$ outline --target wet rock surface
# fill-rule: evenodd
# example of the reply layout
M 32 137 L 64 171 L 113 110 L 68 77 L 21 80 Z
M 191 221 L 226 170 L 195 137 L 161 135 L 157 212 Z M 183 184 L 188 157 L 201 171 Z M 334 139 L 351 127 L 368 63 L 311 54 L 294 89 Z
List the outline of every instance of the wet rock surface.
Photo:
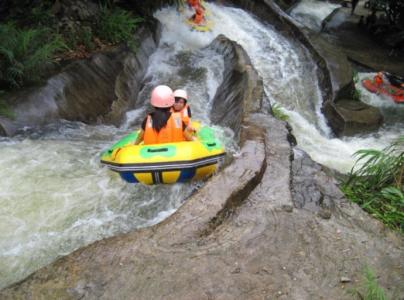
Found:
M 365 17 L 369 14 L 369 10 L 363 8 L 363 3 L 357 6 L 354 16 L 350 14 L 350 8 L 340 7 L 338 11 L 325 25 L 326 35 L 335 40 L 336 40 L 341 49 L 350 60 L 361 66 L 377 72 L 383 70 L 400 76 L 404 76 L 404 56 L 401 54 L 402 50 L 389 47 L 372 37 L 366 27 L 359 25 L 361 15 Z M 337 18 L 346 20 L 337 26 L 332 25 Z
M 223 76 L 223 80 L 216 93 L 213 99 L 211 118 L 212 122 L 225 127 L 231 127 L 237 137 L 240 133 L 240 129 L 244 116 L 253 112 L 257 112 L 261 109 L 263 94 L 263 84 L 244 49 L 235 42 L 231 41 L 221 34 L 208 46 L 224 56 L 225 70 Z
M 100 123 L 100 122 L 117 124 L 121 123 L 122 115 L 129 107 L 135 103 L 142 79 L 148 65 L 148 57 L 156 48 L 155 35 L 147 28 L 140 28 L 137 34 L 140 44 L 136 55 L 125 48 L 116 49 L 108 53 L 102 53 L 94 54 L 91 58 L 75 62 L 69 65 L 60 73 L 48 79 L 46 85 L 40 88 L 22 91 L 11 96 L 10 103 L 19 103 L 13 109 L 15 120 L 0 118 L 0 126 L 4 128 L 3 132 L 10 136 L 15 134 L 17 130 L 26 126 L 33 127 L 43 125 L 61 118 L 73 121 L 80 121 L 86 123 Z
M 253 139 L 245 141 L 240 158 L 204 186 L 199 193 L 192 197 L 173 215 L 161 223 L 152 227 L 98 242 L 76 252 L 35 273 L 27 279 L 0 292 L 0 299 L 127 299 L 135 296 L 139 299 L 352 299 L 344 289 L 358 283 L 364 265 L 372 266 L 378 276 L 378 281 L 390 293 L 404 295 L 402 280 L 404 273 L 404 240 L 386 229 L 356 206 L 346 202 L 336 190 L 333 181 L 305 156 L 291 161 L 291 147 L 287 139 L 288 132 L 284 123 L 262 114 L 255 114 L 252 122 L 243 130 L 257 132 L 263 124 L 268 130 L 261 128 L 262 136 L 252 133 Z M 315 184 L 324 195 L 332 197 L 335 204 L 330 218 L 319 216 L 309 209 L 284 209 L 296 203 L 295 194 L 314 184 L 300 180 L 302 188 L 292 180 L 290 170 L 294 163 L 310 169 L 309 173 L 315 177 Z M 213 226 L 215 219 L 233 200 L 237 199 L 231 213 L 222 215 L 222 221 Z M 341 278 L 349 278 L 350 282 L 341 282 Z
M 334 132 L 339 136 L 350 136 L 366 132 L 376 131 L 383 123 L 383 117 L 379 109 L 366 104 L 362 102 L 347 99 L 343 99 L 336 102 L 327 102 L 323 110 L 324 113 L 327 117 Z
M 334 39 L 325 37 L 319 33 L 307 32 L 308 37 L 319 54 L 323 57 L 326 62 L 332 85 L 332 89 L 334 93 L 333 99 L 338 99 L 343 97 L 350 98 L 354 89 L 354 85 L 352 76 L 353 70 L 347 57 L 343 51 Z
M 296 148 L 295 147 L 291 170 L 292 174 L 291 189 L 294 206 L 298 208 L 303 208 L 314 212 L 318 212 L 325 219 L 335 208 L 336 204 L 340 202 L 344 198 L 342 192 L 337 188 L 335 180 L 331 177 L 326 175 L 319 164 L 315 163 L 306 153 Z

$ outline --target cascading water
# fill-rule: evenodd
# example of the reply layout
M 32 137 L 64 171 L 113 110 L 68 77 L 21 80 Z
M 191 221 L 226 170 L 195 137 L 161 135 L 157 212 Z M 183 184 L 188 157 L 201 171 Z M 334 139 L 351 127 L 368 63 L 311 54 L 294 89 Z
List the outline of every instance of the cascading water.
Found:
M 0 143 L 0 272 L 0 288 L 21 278 L 42 266 L 51 262 L 58 256 L 68 254 L 79 247 L 105 237 L 129 231 L 134 228 L 154 224 L 174 212 L 196 186 L 191 184 L 166 186 L 127 185 L 116 175 L 99 166 L 99 152 L 109 146 L 116 137 L 123 135 L 127 132 L 109 126 L 88 126 L 79 123 L 63 122 L 46 127 L 44 132 L 4 139 Z
M 201 183 L 149 186 L 127 184 L 116 175 L 99 165 L 99 154 L 110 145 L 136 127 L 132 124 L 139 124 L 147 110 L 143 104 L 148 98 L 152 87 L 159 84 L 167 84 L 174 88 L 184 88 L 188 90 L 194 119 L 209 125 L 210 103 L 221 80 L 224 66 L 223 57 L 215 53 L 198 51 L 200 36 L 196 34 L 190 39 L 182 41 L 177 39 L 173 33 L 163 30 L 160 46 L 150 59 L 150 66 L 146 76 L 149 80 L 140 94 L 140 104 L 137 110 L 128 112 L 121 128 L 109 126 L 91 126 L 80 123 L 63 121 L 38 129 L 30 129 L 13 138 L 1 138 L 0 146 L 0 289 L 25 277 L 37 269 L 51 262 L 59 256 L 68 254 L 78 248 L 100 239 L 157 223 L 173 213 Z M 214 126 L 215 130 L 225 145 L 228 152 L 237 151 L 231 130 Z M 161 20 L 168 23 L 179 20 Z
M 307 152 L 315 161 L 342 172 L 348 172 L 354 164 L 354 159 L 351 155 L 357 150 L 367 148 L 374 148 L 381 149 L 385 147 L 402 132 L 400 126 L 383 128 L 378 133 L 340 139 L 333 137 L 324 117 L 321 111 L 322 99 L 316 74 L 316 66 L 307 50 L 299 44 L 291 42 L 278 33 L 269 25 L 264 25 L 249 14 L 242 10 L 234 8 L 222 7 L 212 4 L 206 4 L 211 12 L 211 17 L 219 26 L 214 26 L 212 32 L 203 34 L 205 38 L 203 46 L 207 44 L 220 33 L 239 43 L 247 52 L 259 74 L 263 79 L 265 91 L 271 103 L 278 103 L 290 117 L 289 122 L 298 141 L 298 146 Z M 160 14 L 166 16 L 172 14 L 171 18 L 181 18 L 174 10 L 165 9 Z M 174 25 L 170 30 L 175 31 Z M 186 26 L 176 24 L 177 27 Z
M 320 109 L 322 101 L 316 74 L 316 67 L 307 51 L 301 46 L 287 40 L 268 25 L 264 25 L 243 10 L 206 3 L 215 25 L 212 32 L 204 33 L 192 32 L 184 22 L 187 12 L 180 14 L 173 8 L 166 8 L 157 12 L 156 16 L 163 24 L 162 39 L 156 53 L 152 56 L 147 74 L 148 82 L 142 91 L 135 111 L 128 112 L 126 120 L 121 128 L 106 126 L 90 126 L 79 123 L 63 122 L 47 126 L 42 132 L 27 133 L 11 139 L 5 138 L 0 140 L 0 276 L 0 288 L 20 279 L 53 260 L 93 241 L 156 223 L 175 211 L 192 191 L 197 188 L 197 184 L 182 184 L 166 186 L 147 186 L 126 184 L 116 175 L 99 166 L 98 158 L 100 152 L 133 128 L 133 124 L 139 124 L 145 111 L 144 104 L 152 87 L 158 84 L 167 84 L 175 88 L 184 88 L 189 91 L 194 118 L 209 124 L 210 101 L 222 79 L 223 59 L 211 50 L 203 49 L 219 34 L 223 34 L 239 43 L 247 52 L 264 82 L 265 91 L 271 103 L 279 103 L 290 117 L 289 121 L 300 147 L 310 154 L 314 160 L 343 172 L 349 170 L 353 164 L 352 153 L 359 149 L 372 147 L 381 148 L 403 132 L 402 123 L 386 125 L 378 133 L 359 137 L 340 139 L 332 138 Z M 228 150 L 236 149 L 229 129 L 217 128 L 218 133 L 225 142 Z M 374 96 L 368 94 L 370 102 L 374 100 Z
M 300 24 L 309 28 L 315 31 L 317 31 L 321 29 L 323 19 L 330 14 L 342 5 L 330 3 L 328 1 L 306 0 L 302 0 L 293 8 L 290 14 L 293 18 L 297 20 Z

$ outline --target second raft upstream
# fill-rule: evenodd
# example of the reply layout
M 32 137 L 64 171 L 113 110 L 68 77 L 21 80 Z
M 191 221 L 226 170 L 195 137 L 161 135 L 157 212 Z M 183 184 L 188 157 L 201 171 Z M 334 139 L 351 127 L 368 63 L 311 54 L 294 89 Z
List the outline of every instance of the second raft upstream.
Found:
M 206 126 L 199 128 L 199 123 L 193 121 L 193 127 L 198 129 L 195 141 L 190 141 L 149 145 L 132 145 L 136 139 L 138 132 L 134 132 L 124 137 L 110 148 L 101 154 L 101 163 L 105 165 L 113 171 L 118 172 L 125 181 L 132 183 L 156 184 L 161 183 L 167 184 L 205 178 L 213 174 L 216 170 L 219 162 L 224 158 L 225 154 L 224 147 L 215 137 L 212 129 Z

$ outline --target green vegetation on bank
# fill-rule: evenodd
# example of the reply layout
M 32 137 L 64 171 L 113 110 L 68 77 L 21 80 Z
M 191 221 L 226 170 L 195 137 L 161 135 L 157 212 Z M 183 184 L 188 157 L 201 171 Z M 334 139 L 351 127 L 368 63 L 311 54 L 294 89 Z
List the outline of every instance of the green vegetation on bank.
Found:
M 388 300 L 388 299 L 383 288 L 378 284 L 377 279 L 375 275 L 372 270 L 368 267 L 366 267 L 363 272 L 364 280 L 359 288 L 353 288 L 350 292 L 356 299 L 367 300 Z
M 53 56 L 57 51 L 61 51 L 65 46 L 60 36 L 51 33 L 49 29 L 42 28 L 34 29 L 20 29 L 13 23 L 0 24 L 0 82 L 7 88 L 18 88 L 27 84 L 37 81 L 40 77 L 53 63 Z
M 388 147 L 381 151 L 371 149 L 359 150 L 354 154 L 357 158 L 356 163 L 348 177 L 342 184 L 342 190 L 349 199 L 358 204 L 366 211 L 383 222 L 388 226 L 404 233 L 404 192 L 403 188 L 404 178 L 404 136 L 401 136 Z
M 281 106 L 277 103 L 276 103 L 272 105 L 272 113 L 274 117 L 278 119 L 283 121 L 287 121 L 289 119 L 288 115 L 285 114 Z
M 104 5 L 99 5 L 93 16 L 88 17 L 84 20 L 73 19 L 78 16 L 61 16 L 51 11 L 52 2 L 46 1 L 39 2 L 27 2 L 24 8 L 17 4 L 12 7 L 6 19 L 0 26 L 0 90 L 8 91 L 24 87 L 37 82 L 48 75 L 54 67 L 56 62 L 66 59 L 86 57 L 92 50 L 103 49 L 107 46 L 126 42 L 130 48 L 134 49 L 135 42 L 133 34 L 142 18 L 134 16 L 129 12 L 115 6 L 110 0 Z
M 361 99 L 361 91 L 359 90 L 354 86 L 354 88 L 352 94 L 352 99 L 356 101 L 360 101 Z M 353 71 L 353 81 L 355 85 L 358 84 L 359 80 L 359 75 L 357 71 Z
M 0 116 L 4 116 L 9 118 L 12 119 L 15 117 L 13 112 L 11 111 L 9 107 L 6 103 L 4 99 L 4 96 L 5 92 L 1 90 L 0 91 Z
M 143 22 L 143 18 L 139 17 L 134 17 L 128 12 L 122 9 L 118 8 L 109 9 L 107 6 L 102 6 L 100 12 L 99 25 L 98 36 L 104 40 L 115 44 L 126 41 L 130 47 L 134 44 L 130 41 L 133 41 L 132 35 L 139 23 Z

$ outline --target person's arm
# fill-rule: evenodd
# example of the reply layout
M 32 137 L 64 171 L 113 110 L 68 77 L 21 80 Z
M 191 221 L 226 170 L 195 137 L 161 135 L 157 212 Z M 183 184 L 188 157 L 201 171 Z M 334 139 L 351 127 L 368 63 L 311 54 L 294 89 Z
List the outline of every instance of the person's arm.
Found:
M 146 125 L 147 120 L 147 116 L 143 121 L 141 125 L 141 129 L 134 143 L 132 144 L 136 145 L 140 144 L 143 141 L 144 137 L 144 133 Z
M 143 141 L 144 135 L 144 131 L 143 129 L 141 130 L 140 131 L 134 143 L 134 145 L 138 145 Z
M 187 127 L 186 127 L 183 133 L 184 133 L 184 136 L 187 141 L 192 141 L 196 139 L 197 138 L 193 136 L 193 132 Z

